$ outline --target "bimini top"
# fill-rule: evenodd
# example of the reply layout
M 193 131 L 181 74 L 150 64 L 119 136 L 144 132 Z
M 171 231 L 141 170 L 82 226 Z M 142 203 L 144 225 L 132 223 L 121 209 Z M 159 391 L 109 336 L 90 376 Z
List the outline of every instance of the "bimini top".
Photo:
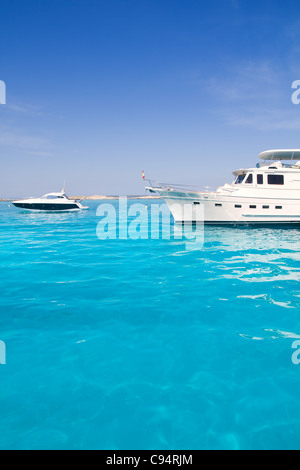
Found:
M 288 160 L 294 160 L 299 161 L 300 159 L 300 149 L 283 149 L 279 150 L 270 150 L 263 152 L 259 154 L 259 158 L 263 160 L 275 161 Z

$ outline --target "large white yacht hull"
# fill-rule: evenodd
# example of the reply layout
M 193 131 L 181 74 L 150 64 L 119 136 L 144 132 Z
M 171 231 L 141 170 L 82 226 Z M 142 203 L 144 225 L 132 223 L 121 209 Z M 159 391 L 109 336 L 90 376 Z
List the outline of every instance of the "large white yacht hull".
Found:
M 266 198 L 241 197 L 230 195 L 221 195 L 217 193 L 187 193 L 157 190 L 167 204 L 174 218 L 177 223 L 185 223 L 202 222 L 213 225 L 280 225 L 300 225 L 300 205 L 298 199 Z

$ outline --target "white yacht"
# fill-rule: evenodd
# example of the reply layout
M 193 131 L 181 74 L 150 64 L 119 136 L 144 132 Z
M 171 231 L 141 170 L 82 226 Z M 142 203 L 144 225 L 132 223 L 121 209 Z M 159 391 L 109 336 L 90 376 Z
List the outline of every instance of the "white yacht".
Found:
M 259 156 L 264 162 L 258 163 L 255 168 L 240 169 L 233 172 L 234 178 L 233 182 L 220 187 L 214 192 L 205 192 L 186 189 L 182 186 L 154 183 L 150 181 L 150 185 L 146 188 L 151 192 L 159 193 L 168 205 L 176 223 L 185 223 L 202 222 L 213 225 L 285 225 L 289 224 L 300 225 L 300 149 L 296 150 L 272 150 L 263 152 Z
M 32 198 L 23 200 L 13 201 L 12 204 L 17 207 L 27 210 L 36 211 L 50 211 L 54 212 L 69 211 L 77 211 L 88 208 L 81 205 L 81 201 L 74 200 L 70 200 L 67 196 L 64 189 L 59 193 L 50 193 L 36 199 Z

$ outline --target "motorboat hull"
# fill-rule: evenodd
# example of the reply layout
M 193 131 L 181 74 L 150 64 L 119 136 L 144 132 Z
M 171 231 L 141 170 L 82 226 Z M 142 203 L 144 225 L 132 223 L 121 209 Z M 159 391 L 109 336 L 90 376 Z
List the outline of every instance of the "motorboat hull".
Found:
M 57 204 L 33 203 L 17 202 L 13 202 L 13 205 L 18 208 L 25 209 L 23 210 L 38 211 L 63 212 L 70 211 L 78 211 L 82 209 L 82 207 L 80 207 L 76 204 L 61 204 L 63 203 Z

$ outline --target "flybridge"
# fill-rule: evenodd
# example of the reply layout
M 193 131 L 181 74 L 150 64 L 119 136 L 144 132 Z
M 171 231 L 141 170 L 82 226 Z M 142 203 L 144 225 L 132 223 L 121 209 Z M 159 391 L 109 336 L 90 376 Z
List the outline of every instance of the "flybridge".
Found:
M 259 154 L 259 158 L 263 160 L 274 161 L 279 161 L 283 160 L 286 161 L 290 161 L 294 160 L 299 161 L 300 159 L 300 149 L 291 149 L 287 150 L 283 149 L 281 150 L 271 150 L 265 151 Z

